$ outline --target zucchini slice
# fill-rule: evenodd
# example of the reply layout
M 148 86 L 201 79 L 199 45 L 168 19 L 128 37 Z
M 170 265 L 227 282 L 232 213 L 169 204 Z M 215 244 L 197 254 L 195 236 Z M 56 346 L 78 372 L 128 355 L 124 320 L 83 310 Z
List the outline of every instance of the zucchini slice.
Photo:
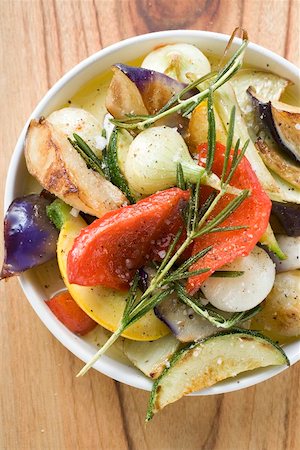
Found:
M 240 373 L 260 367 L 289 364 L 289 360 L 283 350 L 273 341 L 256 332 L 238 329 L 225 332 L 219 334 L 188 345 L 174 354 L 169 364 L 164 370 L 161 375 L 154 383 L 150 397 L 146 418 L 149 422 L 155 413 L 189 393 L 201 389 L 206 388 L 224 379 L 235 376 Z
M 174 353 L 174 352 L 178 350 L 180 343 L 172 334 L 170 334 L 157 340 L 148 342 L 141 342 L 130 340 L 124 340 L 124 345 L 123 350 L 128 359 L 142 372 L 147 376 L 155 380 L 162 372 L 167 365 L 169 360 Z
M 126 153 L 126 147 L 130 145 L 130 139 L 128 139 L 126 134 L 123 133 L 115 128 L 112 133 L 106 150 L 103 154 L 103 162 L 106 170 L 106 174 L 111 182 L 120 189 L 130 202 L 132 204 L 136 202 L 136 201 L 128 185 L 127 181 L 122 172 L 119 165 L 119 159 L 118 154 L 120 150 L 124 153 Z

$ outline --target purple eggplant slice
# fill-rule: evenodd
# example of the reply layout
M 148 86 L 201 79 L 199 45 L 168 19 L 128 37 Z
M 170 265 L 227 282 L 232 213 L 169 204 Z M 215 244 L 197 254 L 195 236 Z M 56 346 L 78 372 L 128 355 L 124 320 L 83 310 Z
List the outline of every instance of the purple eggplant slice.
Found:
M 251 97 L 254 106 L 260 119 L 270 132 L 272 137 L 282 150 L 286 152 L 292 158 L 299 162 L 300 160 L 300 108 L 276 101 L 267 101 L 257 96 L 256 92 L 251 87 L 247 91 Z
M 172 96 L 179 93 L 186 87 L 186 84 L 178 82 L 164 74 L 151 70 L 130 66 L 123 64 L 117 64 L 112 67 L 114 74 L 108 90 L 106 101 L 106 106 L 109 112 L 117 119 L 125 119 L 129 114 L 142 115 L 149 115 L 156 114 L 170 100 Z M 176 113 L 157 123 L 159 125 L 167 125 L 173 127 L 178 127 L 179 132 L 185 133 L 189 120 Z M 183 98 L 189 97 L 199 92 L 195 89 L 188 92 Z
M 162 73 L 147 69 L 129 66 L 124 64 L 116 64 L 115 66 L 120 70 L 136 85 L 143 99 L 145 105 L 150 114 L 155 114 L 168 102 L 173 95 L 177 94 L 184 89 L 187 85 L 179 82 Z M 192 93 L 189 94 L 191 97 Z
M 280 102 L 275 101 L 271 103 L 271 107 L 272 115 L 275 127 L 281 143 L 287 148 L 297 161 L 300 161 L 300 108 L 293 106 Z
M 148 115 L 149 113 L 143 101 L 143 99 L 137 87 L 121 70 L 116 67 L 112 67 L 113 72 L 114 74 L 107 92 L 106 101 L 106 108 L 113 117 L 117 119 L 122 119 L 126 118 L 128 114 L 143 115 Z
M 287 235 L 295 237 L 300 236 L 300 204 L 287 203 L 283 203 L 272 201 L 272 214 L 275 215 L 278 220 L 282 226 L 284 230 Z
M 4 220 L 4 233 L 5 253 L 4 262 L 1 273 L 0 279 L 6 278 L 20 273 L 35 266 L 39 265 L 55 257 L 56 255 L 56 245 L 58 237 L 58 231 L 47 217 L 46 208 L 51 202 L 51 201 L 37 194 L 33 194 L 15 199 L 9 207 Z
M 279 175 L 283 179 L 293 186 L 299 189 L 300 187 L 300 168 L 298 163 L 288 157 L 285 152 L 282 152 L 274 142 L 270 142 L 270 140 L 264 141 L 260 138 L 254 143 L 262 159 L 267 167 L 271 170 Z
M 154 311 L 157 317 L 167 325 L 178 340 L 182 342 L 189 342 L 196 341 L 214 334 L 220 330 L 205 319 L 196 314 L 193 310 L 182 303 L 175 296 L 171 296 L 155 307 Z

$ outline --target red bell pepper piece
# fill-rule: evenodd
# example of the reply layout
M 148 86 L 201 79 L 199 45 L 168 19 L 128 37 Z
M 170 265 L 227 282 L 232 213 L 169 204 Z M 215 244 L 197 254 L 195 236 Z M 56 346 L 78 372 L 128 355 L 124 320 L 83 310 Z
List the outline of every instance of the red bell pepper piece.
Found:
M 183 223 L 182 210 L 189 196 L 189 192 L 176 188 L 172 188 L 157 193 L 134 204 L 108 213 L 84 229 L 76 239 L 68 256 L 67 269 L 68 278 L 71 283 L 87 286 L 101 285 L 117 289 L 127 289 L 137 269 L 143 266 L 147 260 L 155 259 L 155 250 L 158 246 L 160 250 L 164 249 L 163 244 L 167 247 L 171 237 L 175 235 Z
M 97 323 L 86 314 L 77 304 L 72 297 L 68 291 L 66 291 L 61 293 L 46 301 L 47 304 L 56 317 L 71 331 L 75 333 L 80 335 L 84 335 L 96 327 Z
M 207 254 L 190 268 L 191 272 L 205 267 L 209 267 L 211 271 L 188 278 L 187 289 L 190 294 L 196 293 L 199 289 L 202 283 L 216 270 L 226 264 L 231 262 L 239 256 L 245 256 L 249 254 L 264 233 L 268 225 L 271 208 L 271 202 L 262 187 L 258 179 L 246 157 L 243 157 L 235 172 L 230 184 L 242 190 L 249 189 L 251 193 L 235 211 L 225 220 L 219 226 L 225 227 L 230 226 L 247 226 L 247 228 L 233 231 L 211 233 L 197 238 L 194 243 L 192 252 L 194 255 L 206 247 L 213 245 L 213 248 Z M 214 161 L 212 169 L 215 174 L 221 177 L 224 161 L 225 147 L 221 144 L 217 142 Z M 214 218 L 217 214 L 223 210 L 234 197 L 232 194 L 226 194 L 218 203 L 211 214 L 210 219 Z M 203 164 L 203 158 L 205 158 L 207 153 L 207 144 L 199 145 L 199 165 Z M 201 187 L 201 202 L 204 202 L 212 191 L 208 188 Z M 230 157 L 228 171 L 229 171 L 232 159 Z

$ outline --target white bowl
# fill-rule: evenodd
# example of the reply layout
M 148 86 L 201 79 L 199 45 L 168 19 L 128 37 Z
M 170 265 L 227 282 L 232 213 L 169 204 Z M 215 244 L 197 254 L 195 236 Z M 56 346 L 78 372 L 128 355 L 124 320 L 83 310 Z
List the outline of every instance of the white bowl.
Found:
M 23 154 L 23 148 L 24 140 L 29 121 L 42 115 L 46 116 L 63 105 L 78 91 L 80 87 L 99 74 L 109 69 L 112 64 L 118 62 L 127 62 L 145 54 L 150 51 L 156 46 L 161 44 L 181 42 L 196 44 L 207 55 L 213 54 L 221 56 L 230 36 L 204 31 L 180 30 L 159 32 L 135 37 L 120 42 L 104 49 L 84 60 L 62 77 L 48 92 L 34 110 L 20 135 L 9 166 L 5 192 L 5 211 L 14 198 L 22 195 L 26 192 L 28 177 L 24 175 L 27 171 Z M 56 319 L 44 301 L 49 294 L 31 271 L 19 277 L 21 285 L 26 296 L 37 314 L 45 325 L 58 340 L 75 355 L 86 363 L 95 354 L 95 347 L 69 331 Z M 297 85 L 299 81 L 299 72 L 296 66 L 272 52 L 254 44 L 249 44 L 245 59 L 247 63 L 265 70 L 269 70 L 292 81 Z M 151 390 L 152 382 L 136 369 L 107 356 L 103 356 L 94 366 L 96 370 L 114 379 L 129 385 L 146 390 Z M 225 381 L 205 390 L 194 394 L 199 395 L 205 395 L 218 394 L 233 391 L 253 385 L 265 380 L 283 371 L 286 367 L 276 367 L 249 372 L 236 378 Z M 285 346 L 285 350 L 292 364 L 300 359 L 300 341 Z M 233 50 L 239 45 L 240 40 L 234 39 Z

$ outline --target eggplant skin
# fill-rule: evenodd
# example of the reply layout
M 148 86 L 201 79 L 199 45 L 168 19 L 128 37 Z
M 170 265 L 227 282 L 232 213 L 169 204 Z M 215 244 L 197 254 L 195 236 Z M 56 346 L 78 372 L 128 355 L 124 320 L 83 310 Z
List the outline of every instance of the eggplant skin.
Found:
M 275 128 L 281 144 L 298 163 L 300 163 L 300 107 L 293 107 L 280 102 L 271 102 L 271 108 L 272 116 Z
M 114 74 L 106 98 L 106 108 L 114 117 L 119 119 L 126 118 L 128 114 L 146 115 L 155 114 L 170 100 L 173 95 L 177 94 L 184 89 L 187 85 L 176 80 L 162 73 L 143 68 L 130 66 L 123 64 L 116 64 L 111 68 Z M 185 134 L 188 124 L 188 119 L 182 117 L 175 112 L 160 122 L 160 124 L 176 127 Z M 184 95 L 182 99 L 195 95 L 198 91 L 195 89 Z
M 182 342 L 189 342 L 198 340 L 214 334 L 219 330 L 217 328 L 204 318 L 196 314 L 188 307 L 179 301 L 176 296 L 171 295 L 160 304 L 154 308 L 154 312 L 157 317 L 168 326 L 177 339 Z
M 162 73 L 147 69 L 138 67 L 134 67 L 123 64 L 116 64 L 115 67 L 116 67 L 125 74 L 138 89 L 142 97 L 144 104 L 149 112 L 151 114 L 155 114 L 168 102 L 173 95 L 177 94 L 184 89 L 187 85 L 176 80 Z M 195 89 L 183 98 L 186 98 L 199 92 Z
M 272 214 L 275 215 L 278 220 L 284 229 L 286 234 L 289 236 L 295 237 L 300 236 L 300 204 L 286 203 L 277 202 L 273 201 L 272 204 Z
M 4 220 L 4 235 L 5 253 L 4 262 L 0 276 L 0 279 L 7 278 L 39 265 L 55 257 L 56 253 L 56 245 L 58 237 L 58 231 L 47 217 L 46 208 L 51 201 L 36 194 L 26 196 L 15 199 L 9 207 Z
M 300 108 L 289 105 L 281 102 L 273 101 L 265 101 L 262 98 L 258 97 L 254 90 L 250 87 L 247 91 L 251 97 L 253 105 L 259 118 L 271 134 L 274 140 L 284 152 L 299 163 L 300 159 Z
M 71 206 L 83 212 L 93 216 L 100 217 L 107 212 L 118 208 L 127 203 L 127 199 L 120 190 L 109 181 L 93 170 L 88 168 L 85 162 L 63 133 L 45 119 L 38 121 L 32 119 L 28 130 L 25 145 L 25 157 L 28 170 L 31 175 L 35 177 L 44 188 Z

